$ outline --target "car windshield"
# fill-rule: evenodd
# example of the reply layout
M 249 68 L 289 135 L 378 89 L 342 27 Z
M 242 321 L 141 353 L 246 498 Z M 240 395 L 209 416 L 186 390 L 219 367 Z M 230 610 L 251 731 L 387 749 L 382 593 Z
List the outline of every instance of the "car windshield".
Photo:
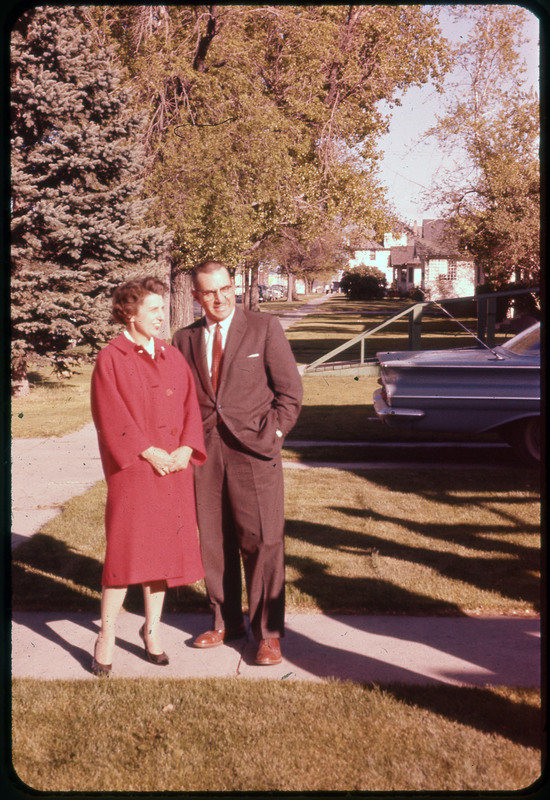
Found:
M 537 323 L 523 331 L 502 345 L 502 348 L 518 355 L 529 353 L 534 353 L 540 351 L 540 323 Z

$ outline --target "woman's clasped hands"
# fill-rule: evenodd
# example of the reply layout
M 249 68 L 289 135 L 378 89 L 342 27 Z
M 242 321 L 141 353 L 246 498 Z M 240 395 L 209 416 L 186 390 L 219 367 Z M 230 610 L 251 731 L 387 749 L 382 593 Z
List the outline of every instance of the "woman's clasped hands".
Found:
M 160 447 L 151 446 L 141 453 L 141 456 L 150 463 L 158 474 L 162 476 L 185 469 L 187 468 L 193 451 L 191 447 L 184 445 L 169 453 Z

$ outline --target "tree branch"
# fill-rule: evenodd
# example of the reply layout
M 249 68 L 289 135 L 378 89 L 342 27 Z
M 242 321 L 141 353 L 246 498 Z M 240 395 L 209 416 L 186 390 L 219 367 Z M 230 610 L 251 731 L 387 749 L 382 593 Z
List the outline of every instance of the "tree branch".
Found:
M 216 14 L 217 6 L 212 4 L 209 9 L 209 16 L 207 25 L 206 34 L 200 38 L 197 48 L 193 63 L 193 69 L 198 72 L 204 72 L 206 68 L 205 63 L 207 53 L 213 39 L 217 32 L 216 28 L 217 18 Z

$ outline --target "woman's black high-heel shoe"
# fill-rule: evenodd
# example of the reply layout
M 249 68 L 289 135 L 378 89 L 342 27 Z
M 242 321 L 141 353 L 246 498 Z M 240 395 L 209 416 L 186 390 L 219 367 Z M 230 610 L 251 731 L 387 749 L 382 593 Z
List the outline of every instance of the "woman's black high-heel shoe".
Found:
M 94 648 L 94 655 L 92 659 L 91 669 L 92 673 L 98 677 L 110 677 L 112 670 L 112 664 L 106 665 L 101 663 L 96 660 L 95 655 L 95 646 Z
M 145 650 L 148 660 L 152 663 L 156 665 L 160 665 L 164 666 L 169 664 L 169 658 L 165 652 L 159 655 L 153 654 L 148 650 L 145 640 L 145 624 L 139 629 L 139 635 L 143 641 Z

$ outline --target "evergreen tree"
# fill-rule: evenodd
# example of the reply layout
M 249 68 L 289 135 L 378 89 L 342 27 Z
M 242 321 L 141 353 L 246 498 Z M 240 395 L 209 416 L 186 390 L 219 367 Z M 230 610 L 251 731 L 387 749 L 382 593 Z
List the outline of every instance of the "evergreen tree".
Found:
M 11 87 L 12 129 L 12 382 L 16 393 L 27 391 L 26 370 L 32 355 L 49 356 L 56 370 L 65 371 L 75 362 L 74 344 L 83 344 L 95 349 L 113 333 L 109 318 L 111 291 L 120 281 L 145 272 L 162 276 L 167 271 L 161 260 L 169 242 L 165 229 L 147 224 L 148 203 L 140 197 L 145 155 L 139 143 L 140 119 L 130 108 L 130 97 L 111 53 L 92 39 L 81 9 L 69 7 L 35 8 L 18 18 L 12 37 Z

